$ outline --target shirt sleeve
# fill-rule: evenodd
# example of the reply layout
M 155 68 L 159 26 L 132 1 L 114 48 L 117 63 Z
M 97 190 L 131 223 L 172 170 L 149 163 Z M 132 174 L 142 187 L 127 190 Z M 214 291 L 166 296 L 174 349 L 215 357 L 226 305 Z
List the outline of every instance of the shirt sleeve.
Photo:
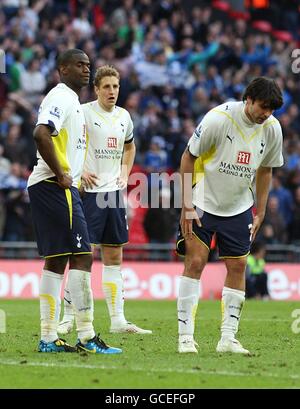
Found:
M 277 120 L 276 123 L 271 127 L 269 132 L 268 139 L 266 147 L 266 154 L 261 163 L 261 166 L 266 167 L 278 167 L 282 166 L 284 162 L 283 157 L 282 151 L 283 137 L 281 127 Z M 269 144 L 269 149 L 268 147 Z
M 127 130 L 125 138 L 125 143 L 131 143 L 133 140 L 134 139 L 133 134 L 134 126 L 129 113 L 128 114 L 128 123 Z
M 198 157 L 209 150 L 216 142 L 218 134 L 219 129 L 218 122 L 214 113 L 212 112 L 207 113 L 199 124 L 196 128 L 188 143 L 188 148 L 190 152 L 193 156 Z
M 56 93 L 53 95 L 49 96 L 49 98 L 45 98 L 40 107 L 38 116 L 37 125 L 47 125 L 51 128 L 53 136 L 57 136 L 63 126 L 65 119 L 67 118 L 70 106 L 70 100 L 65 93 Z

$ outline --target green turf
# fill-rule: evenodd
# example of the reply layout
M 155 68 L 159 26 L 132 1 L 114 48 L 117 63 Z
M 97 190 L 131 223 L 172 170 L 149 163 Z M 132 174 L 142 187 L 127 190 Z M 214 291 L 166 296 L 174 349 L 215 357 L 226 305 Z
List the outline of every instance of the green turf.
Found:
M 0 388 L 300 388 L 300 334 L 292 333 L 291 326 L 294 319 L 290 316 L 293 310 L 299 308 L 299 304 L 290 302 L 268 302 L 250 301 L 245 303 L 238 339 L 254 354 L 250 357 L 230 354 L 221 355 L 216 353 L 215 349 L 219 336 L 220 312 L 220 303 L 216 301 L 200 301 L 196 321 L 196 339 L 199 344 L 199 354 L 177 354 L 177 326 L 176 303 L 164 301 L 126 301 L 126 314 L 129 319 L 144 327 L 153 329 L 153 335 L 132 335 L 108 334 L 109 325 L 105 303 L 101 301 L 95 303 L 95 328 L 100 329 L 102 337 L 112 345 L 123 348 L 123 354 L 114 356 L 69 354 L 44 354 L 36 352 L 39 336 L 39 301 L 0 300 L 0 309 L 6 311 L 7 333 L 0 333 Z M 71 343 L 75 343 L 77 335 L 73 334 L 66 338 Z

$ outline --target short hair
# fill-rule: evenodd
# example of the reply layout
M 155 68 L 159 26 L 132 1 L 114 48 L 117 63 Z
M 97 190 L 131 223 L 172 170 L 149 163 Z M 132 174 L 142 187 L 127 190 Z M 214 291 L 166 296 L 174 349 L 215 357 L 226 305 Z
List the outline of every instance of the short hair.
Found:
M 273 79 L 265 77 L 258 77 L 253 79 L 244 92 L 243 97 L 243 101 L 246 101 L 247 97 L 251 98 L 253 102 L 256 100 L 261 100 L 269 107 L 273 110 L 279 109 L 283 104 L 283 100 L 282 93 L 278 85 Z
M 86 53 L 82 50 L 78 49 L 69 49 L 58 56 L 56 61 L 56 65 L 58 69 L 62 66 L 69 64 L 71 62 L 72 62 L 74 56 L 80 54 L 84 54 Z
M 103 78 L 109 76 L 113 76 L 120 80 L 120 75 L 116 68 L 111 65 L 105 65 L 100 67 L 99 67 L 96 72 L 94 79 L 94 84 L 97 88 L 99 86 L 102 79 Z

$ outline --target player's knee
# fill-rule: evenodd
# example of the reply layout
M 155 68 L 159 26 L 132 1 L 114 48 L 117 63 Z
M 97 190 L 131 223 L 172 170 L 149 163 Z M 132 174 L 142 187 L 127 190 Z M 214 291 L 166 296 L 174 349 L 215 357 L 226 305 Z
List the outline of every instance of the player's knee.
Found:
M 92 256 L 91 254 L 88 254 L 84 255 L 78 255 L 74 256 L 74 255 L 70 257 L 70 269 L 75 269 L 85 271 L 91 271 L 92 261 Z
M 68 257 L 64 256 L 60 256 L 51 258 L 45 260 L 45 264 L 44 269 L 55 273 L 58 274 L 64 274 L 65 268 L 67 264 L 68 260 Z
M 246 268 L 247 263 L 247 259 L 248 258 L 244 257 L 240 259 L 238 259 L 237 267 L 239 271 L 244 272 Z
M 115 265 L 120 265 L 122 262 L 122 257 L 123 251 L 122 247 L 111 247 L 102 245 L 102 259 L 104 263 L 104 265 L 108 266 Z
M 200 276 L 205 265 L 202 258 L 196 255 L 185 262 L 185 269 L 193 276 L 195 276 L 195 278 Z
M 119 265 L 122 263 L 122 258 L 117 256 L 113 256 L 111 257 L 106 257 L 104 260 L 104 264 L 108 266 Z
M 239 274 L 239 273 L 242 274 L 245 272 L 247 262 L 247 258 L 245 257 L 241 257 L 243 258 L 230 259 L 230 263 L 228 265 L 231 272 Z

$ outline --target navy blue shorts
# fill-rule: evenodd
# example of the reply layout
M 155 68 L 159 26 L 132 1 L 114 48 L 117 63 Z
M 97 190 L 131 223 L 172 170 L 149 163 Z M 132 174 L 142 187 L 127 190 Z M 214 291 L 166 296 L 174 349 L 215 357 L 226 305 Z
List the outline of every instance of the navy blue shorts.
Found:
M 115 246 L 126 244 L 128 241 L 128 228 L 126 211 L 124 205 L 123 194 L 119 189 L 118 191 L 93 193 L 85 193 L 83 199 L 84 212 L 88 227 L 89 236 L 92 244 L 99 244 Z
M 199 227 L 194 220 L 193 223 L 193 233 L 209 250 L 213 234 L 215 233 L 219 251 L 219 257 L 223 258 L 240 257 L 248 255 L 251 243 L 250 230 L 253 220 L 252 212 L 251 208 L 240 214 L 228 217 L 223 217 L 214 215 L 204 212 L 197 208 L 197 212 L 200 217 L 201 214 L 200 220 L 203 226 Z M 179 229 L 176 246 L 178 255 L 185 255 L 185 241 L 182 235 L 180 226 Z
M 82 202 L 78 190 L 74 187 L 67 189 L 60 188 L 58 184 L 51 179 L 48 181 L 43 181 L 29 187 L 28 190 L 30 200 L 33 222 L 36 235 L 39 254 L 46 258 L 65 255 L 91 254 L 91 250 L 86 221 L 85 221 Z

